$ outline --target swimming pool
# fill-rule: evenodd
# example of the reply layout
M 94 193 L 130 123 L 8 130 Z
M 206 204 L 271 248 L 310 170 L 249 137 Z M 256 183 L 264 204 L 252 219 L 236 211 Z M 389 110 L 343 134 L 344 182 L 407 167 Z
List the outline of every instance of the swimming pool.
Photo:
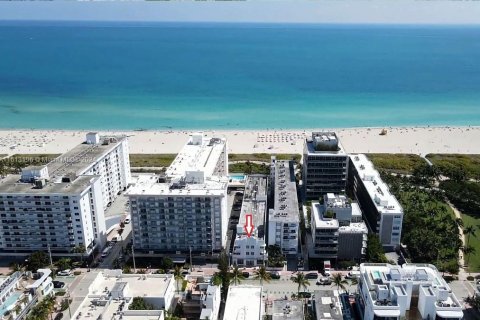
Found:
M 21 292 L 16 292 L 6 299 L 6 300 L 0 307 L 0 317 L 1 317 L 8 311 L 13 309 L 13 307 L 19 298 L 22 294 Z
M 245 175 L 243 174 L 233 174 L 229 176 L 230 180 L 233 181 L 234 181 L 238 182 L 246 180 L 245 179 Z

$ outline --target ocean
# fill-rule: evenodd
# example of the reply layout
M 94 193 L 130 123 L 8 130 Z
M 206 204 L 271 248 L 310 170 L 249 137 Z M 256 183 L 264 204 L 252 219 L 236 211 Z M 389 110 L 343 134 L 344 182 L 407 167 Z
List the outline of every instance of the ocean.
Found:
M 434 26 L 267 24 L 164 23 L 46 22 L 4 22 L 0 23 L 0 128 L 76 129 L 245 129 L 335 127 L 458 125 L 480 125 L 480 26 Z

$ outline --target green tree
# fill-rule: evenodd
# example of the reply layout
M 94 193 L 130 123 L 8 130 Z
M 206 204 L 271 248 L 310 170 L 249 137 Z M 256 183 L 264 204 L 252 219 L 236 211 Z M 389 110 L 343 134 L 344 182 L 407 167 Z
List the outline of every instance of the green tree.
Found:
M 177 292 L 180 292 L 179 285 L 183 279 L 183 275 L 180 273 L 182 272 L 181 269 L 177 264 L 174 269 L 174 278 L 176 282 L 177 290 Z
M 298 286 L 297 293 L 297 297 L 299 293 L 302 286 L 305 290 L 310 284 L 308 280 L 303 272 L 298 272 L 297 275 L 293 276 L 290 278 L 292 282 L 296 283 Z
M 341 289 L 345 291 L 346 291 L 346 289 L 345 285 L 349 284 L 347 283 L 349 282 L 341 277 L 343 276 L 339 273 L 337 273 L 333 275 L 332 282 L 332 286 L 336 286 L 338 291 L 339 290 Z
M 74 253 L 78 253 L 82 255 L 80 255 L 82 265 L 83 263 L 83 257 L 86 252 L 86 249 L 84 245 L 82 244 L 79 245 L 73 248 Z
M 58 268 L 60 271 L 68 269 L 72 268 L 71 267 L 72 262 L 71 259 L 67 258 L 61 258 L 55 263 Z
M 475 226 L 471 225 L 465 227 L 463 231 L 464 235 L 468 236 L 467 237 L 467 248 L 470 244 L 470 238 L 471 236 L 476 237 L 476 230 Z
M 471 246 L 468 245 L 464 247 L 463 246 L 462 250 L 464 254 L 467 258 L 466 263 L 468 266 L 470 255 L 473 253 L 475 253 L 475 248 Z
M 244 281 L 244 277 L 242 273 L 239 269 L 237 265 L 235 264 L 233 269 L 230 275 L 231 281 L 230 279 L 230 283 L 235 285 L 240 284 L 243 279 Z
M 174 265 L 173 260 L 167 257 L 163 257 L 161 263 L 161 268 L 166 270 L 171 269 L 175 266 Z
M 129 310 L 153 310 L 155 309 L 153 305 L 149 303 L 148 303 L 141 297 L 134 297 L 131 304 L 129 306 Z
M 11 272 L 17 272 L 22 270 L 22 266 L 16 262 L 12 262 L 13 263 L 10 263 L 9 267 L 11 268 L 9 269 L 13 271 Z
M 227 295 L 230 282 L 229 261 L 229 259 L 227 253 L 223 249 L 219 256 L 218 263 L 218 275 L 220 278 L 222 282 L 221 288 L 222 292 L 222 299 L 225 300 Z
M 263 286 L 263 281 L 269 283 L 271 279 L 271 277 L 270 273 L 266 270 L 265 266 L 260 266 L 258 269 L 253 272 L 254 274 L 254 279 L 256 280 L 260 280 L 260 285 Z
M 32 271 L 35 272 L 39 269 L 43 268 L 49 265 L 49 260 L 48 256 L 45 252 L 41 251 L 36 251 L 31 254 L 27 260 L 28 260 L 26 268 L 28 271 Z
M 368 262 L 377 263 L 386 263 L 387 261 L 384 250 L 378 236 L 375 234 L 368 234 L 367 246 L 366 255 L 366 259 Z

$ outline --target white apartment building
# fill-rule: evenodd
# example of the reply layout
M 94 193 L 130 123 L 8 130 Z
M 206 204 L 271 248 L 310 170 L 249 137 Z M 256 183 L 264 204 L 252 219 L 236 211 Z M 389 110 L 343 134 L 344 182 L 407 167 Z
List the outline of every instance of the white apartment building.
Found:
M 360 307 L 364 320 L 384 319 L 463 319 L 462 305 L 456 297 L 446 282 L 433 265 L 425 264 L 406 264 L 402 266 L 386 264 L 360 264 L 359 292 Z
M 127 186 L 130 179 L 130 169 L 128 157 L 128 142 L 126 137 L 101 137 L 96 133 L 88 133 L 85 142 L 43 166 L 31 166 L 23 169 L 21 175 L 8 175 L 0 180 L 0 250 L 15 253 L 26 253 L 38 250 L 50 250 L 55 254 L 71 253 L 75 247 L 82 246 L 86 248 L 86 254 L 90 254 L 95 247 L 104 245 L 106 236 L 104 210 Z
M 312 202 L 311 213 L 311 224 L 312 244 L 309 249 L 309 256 L 313 258 L 333 259 L 342 260 L 361 260 L 366 253 L 368 229 L 362 218 L 362 213 L 357 203 L 350 201 L 345 195 L 336 195 L 332 193 L 327 193 L 323 198 L 323 204 L 316 202 Z
M 370 230 L 378 235 L 383 246 L 388 250 L 392 250 L 400 245 L 403 217 L 403 209 L 396 198 L 390 191 L 387 185 L 382 180 L 379 173 L 374 167 L 371 161 L 363 154 L 350 155 L 350 170 L 349 175 L 350 185 L 364 215 L 366 221 Z
M 252 266 L 263 265 L 267 258 L 267 254 L 265 240 L 265 234 L 267 199 L 267 176 L 263 175 L 248 175 L 245 182 L 245 188 L 241 210 L 236 232 L 236 236 L 232 254 L 232 263 L 241 266 L 251 267 Z M 251 215 L 254 228 L 250 237 L 247 236 L 245 228 L 246 220 L 246 215 Z
M 85 276 L 82 281 L 82 287 L 85 287 L 87 292 L 73 290 L 71 293 L 72 298 L 76 301 L 80 300 L 82 302 L 72 304 L 72 319 L 82 318 L 87 317 L 93 319 L 99 318 L 117 320 L 122 319 L 163 319 L 165 310 L 172 312 L 176 287 L 174 276 L 166 274 L 150 274 L 146 275 L 130 274 L 122 274 L 122 270 L 105 270 L 100 272 L 92 271 Z M 141 297 L 146 302 L 154 306 L 155 310 L 143 310 L 139 311 L 127 310 L 135 297 Z
M 264 301 L 262 298 L 262 286 L 252 286 L 240 285 L 238 286 L 230 286 L 229 288 L 225 306 L 224 315 L 223 319 L 228 320 L 242 319 L 255 320 L 262 320 L 265 313 Z
M 304 194 L 307 200 L 317 200 L 323 195 L 327 193 L 344 193 L 346 189 L 348 169 L 348 156 L 335 133 L 336 132 L 313 132 L 312 137 L 305 139 L 303 155 L 303 178 Z
M 219 316 L 220 307 L 221 301 L 221 291 L 220 286 L 208 285 L 203 296 L 201 297 L 202 303 L 203 308 L 202 308 L 200 316 L 200 320 L 218 320 Z
M 293 161 L 278 161 L 272 156 L 271 165 L 270 185 L 274 199 L 274 208 L 269 210 L 268 221 L 268 245 L 279 245 L 284 254 L 293 255 L 297 254 L 299 242 L 299 213 L 297 192 L 294 169 Z
M 95 132 L 87 133 L 85 142 L 79 145 L 50 162 L 47 166 L 50 177 L 80 176 L 83 175 L 93 175 L 100 176 L 101 190 L 104 209 L 115 200 L 119 193 L 124 191 L 131 179 L 128 140 L 126 136 L 101 136 Z
M 158 176 L 151 174 L 140 175 L 127 193 L 130 201 L 134 247 L 136 251 L 147 253 L 175 253 L 192 251 L 196 253 L 210 254 L 219 251 L 225 247 L 227 239 L 226 235 L 228 226 L 227 199 L 228 171 L 227 145 L 225 139 L 203 137 L 202 133 L 192 135 L 187 143 L 166 171 L 166 182 L 160 181 Z
M 48 167 L 44 167 L 38 170 L 30 168 L 22 170 L 22 176 L 10 175 L 0 180 L 0 250 L 4 252 L 23 254 L 41 250 L 46 251 L 50 249 L 53 254 L 73 254 L 75 247 L 83 246 L 86 250 L 86 254 L 90 254 L 96 246 L 103 246 L 106 240 L 106 231 L 101 189 L 100 176 L 84 176 L 53 179 L 49 180 Z M 39 176 L 33 171 L 41 171 L 43 175 Z M 35 180 L 31 180 L 30 176 L 35 176 Z

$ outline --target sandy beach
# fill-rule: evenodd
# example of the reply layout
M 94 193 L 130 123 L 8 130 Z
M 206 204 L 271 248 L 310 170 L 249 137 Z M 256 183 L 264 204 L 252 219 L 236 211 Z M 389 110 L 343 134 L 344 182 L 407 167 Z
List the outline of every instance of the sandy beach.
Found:
M 346 151 L 352 153 L 411 153 L 423 155 L 430 153 L 480 153 L 480 127 L 396 127 L 387 129 L 387 135 L 380 135 L 381 128 L 357 128 L 333 129 L 339 137 Z M 206 134 L 227 138 L 230 153 L 302 153 L 304 138 L 310 135 L 311 131 L 320 131 L 329 129 L 315 129 L 295 130 L 262 130 L 202 131 Z M 31 154 L 46 153 L 53 154 L 65 152 L 84 141 L 86 131 L 44 130 L 0 130 L 0 154 Z M 188 136 L 195 131 L 102 131 L 101 134 L 125 134 L 130 136 L 130 153 L 177 153 L 186 141 Z

